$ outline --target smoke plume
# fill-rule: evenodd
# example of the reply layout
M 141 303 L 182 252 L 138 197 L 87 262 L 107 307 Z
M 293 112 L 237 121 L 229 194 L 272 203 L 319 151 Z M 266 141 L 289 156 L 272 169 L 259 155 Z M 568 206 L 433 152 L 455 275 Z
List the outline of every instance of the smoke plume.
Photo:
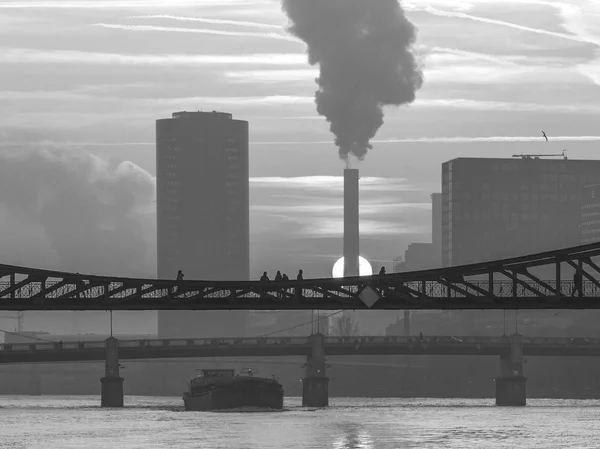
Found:
M 342 159 L 347 159 L 350 153 L 362 160 L 371 147 L 370 142 L 383 123 L 383 106 L 408 104 L 414 101 L 416 91 L 422 86 L 423 76 L 411 51 L 416 35 L 416 28 L 409 22 L 397 0 L 282 0 L 283 9 L 291 21 L 289 31 L 308 45 L 309 64 L 320 66 L 320 76 L 316 81 L 319 86 L 315 99 L 318 113 L 328 120 Z
M 22 264 L 84 273 L 125 276 L 150 276 L 154 275 L 153 247 L 155 219 L 153 201 L 155 194 L 155 180 L 146 172 L 131 162 L 123 162 L 115 166 L 85 151 L 52 149 L 24 151 L 18 154 L 0 153 L 0 224 L 5 232 L 0 237 L 1 263 Z

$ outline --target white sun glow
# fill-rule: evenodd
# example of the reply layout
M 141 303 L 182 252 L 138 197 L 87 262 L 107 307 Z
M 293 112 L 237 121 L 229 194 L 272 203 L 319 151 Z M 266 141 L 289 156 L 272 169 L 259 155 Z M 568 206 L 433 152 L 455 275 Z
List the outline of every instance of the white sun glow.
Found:
M 372 267 L 370 263 L 366 259 L 359 255 L 359 276 L 369 276 L 373 274 Z M 341 257 L 334 265 L 332 270 L 332 274 L 333 278 L 339 278 L 343 277 L 344 271 L 344 257 Z

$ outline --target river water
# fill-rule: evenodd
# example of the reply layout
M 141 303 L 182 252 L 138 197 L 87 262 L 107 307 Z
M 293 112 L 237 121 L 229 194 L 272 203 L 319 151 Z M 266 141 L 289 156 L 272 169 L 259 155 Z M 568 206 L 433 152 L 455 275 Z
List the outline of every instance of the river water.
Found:
M 501 408 L 493 406 L 493 399 L 477 400 L 451 399 L 331 399 L 332 407 L 325 409 L 307 409 L 300 407 L 300 398 L 286 398 L 286 411 L 269 413 L 231 413 L 183 412 L 181 398 L 165 397 L 126 397 L 124 409 L 100 409 L 98 396 L 0 396 L 0 449 L 67 449 L 72 448 L 101 449 L 166 448 L 170 449 L 207 448 L 257 449 L 278 448 L 293 449 L 318 448 L 347 449 L 452 448 L 518 448 L 523 449 L 600 448 L 600 401 L 529 400 L 527 408 Z

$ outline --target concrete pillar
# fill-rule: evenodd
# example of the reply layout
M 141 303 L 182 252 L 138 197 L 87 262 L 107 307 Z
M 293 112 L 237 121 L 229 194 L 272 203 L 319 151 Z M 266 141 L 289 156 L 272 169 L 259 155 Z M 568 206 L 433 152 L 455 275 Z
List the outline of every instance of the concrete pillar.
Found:
M 526 378 L 523 375 L 522 335 L 516 334 L 509 337 L 509 353 L 500 357 L 500 362 L 499 369 L 500 373 L 499 377 L 495 378 L 496 388 L 496 406 L 526 406 Z
M 329 379 L 326 375 L 326 370 L 324 348 L 324 337 L 321 333 L 309 336 L 312 344 L 312 353 L 307 359 L 305 374 L 303 381 L 303 386 L 302 405 L 310 407 L 326 407 L 329 405 L 328 398 L 328 385 Z
M 119 374 L 118 345 L 118 339 L 111 337 L 106 340 L 106 352 L 105 375 L 101 380 L 101 407 L 123 407 L 123 383 L 124 379 Z

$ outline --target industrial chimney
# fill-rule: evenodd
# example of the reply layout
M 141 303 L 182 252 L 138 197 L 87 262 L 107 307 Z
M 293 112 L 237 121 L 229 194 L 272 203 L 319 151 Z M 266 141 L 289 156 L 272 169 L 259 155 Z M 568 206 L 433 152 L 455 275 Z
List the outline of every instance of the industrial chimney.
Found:
M 344 277 L 353 276 L 359 276 L 359 180 L 359 173 L 358 169 L 344 169 L 344 235 L 343 246 L 344 268 Z

